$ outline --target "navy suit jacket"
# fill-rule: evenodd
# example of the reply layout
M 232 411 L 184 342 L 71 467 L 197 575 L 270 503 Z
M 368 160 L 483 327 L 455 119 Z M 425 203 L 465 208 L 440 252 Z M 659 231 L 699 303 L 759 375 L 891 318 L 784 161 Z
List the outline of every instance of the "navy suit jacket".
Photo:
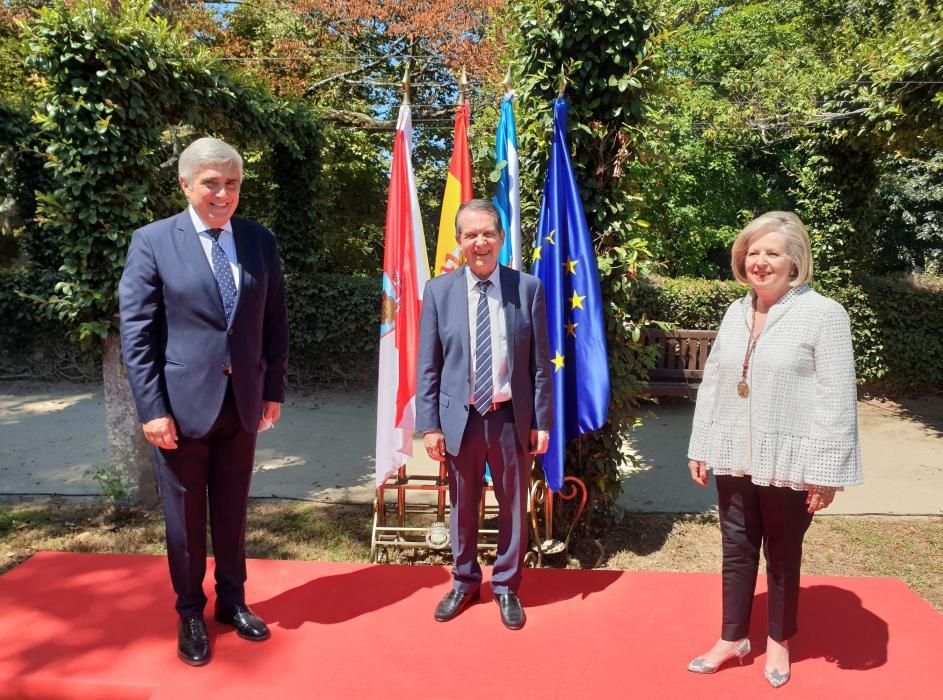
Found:
M 416 429 L 422 431 L 442 429 L 449 454 L 458 455 L 469 412 L 471 359 L 466 265 L 429 281 L 424 288 L 420 327 L 420 339 L 417 366 L 417 410 Z M 530 429 L 550 430 L 553 423 L 553 388 L 544 296 L 541 281 L 530 275 L 502 266 L 499 273 L 503 308 L 507 327 L 509 372 L 515 423 L 522 450 L 528 450 Z
M 229 326 L 213 273 L 187 210 L 177 215 L 146 226 L 134 232 L 119 287 L 122 351 L 131 388 L 141 422 L 172 414 L 183 437 L 203 438 L 214 425 L 225 397 L 228 379 L 222 370 L 227 363 L 231 364 L 233 393 L 243 428 L 254 433 L 258 428 L 263 400 L 283 402 L 288 348 L 288 325 L 281 269 L 274 235 L 259 223 L 235 218 L 231 220 L 240 273 L 239 297 Z

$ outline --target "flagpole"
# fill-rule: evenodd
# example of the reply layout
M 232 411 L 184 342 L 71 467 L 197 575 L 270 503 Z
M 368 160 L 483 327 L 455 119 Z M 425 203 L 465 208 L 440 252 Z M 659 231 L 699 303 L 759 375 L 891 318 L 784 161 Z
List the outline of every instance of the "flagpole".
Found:
M 501 84 L 503 85 L 505 95 L 506 95 L 513 90 L 513 84 L 512 69 L 510 65 L 509 66 L 507 72 Z
M 401 105 L 406 106 L 411 106 L 411 101 L 409 95 L 410 85 L 411 87 L 410 78 L 410 64 L 411 60 L 407 58 L 405 69 L 401 83 L 403 87 L 403 96 Z
M 458 107 L 467 103 L 466 90 L 468 83 L 466 70 L 463 65 L 458 84 L 459 88 Z

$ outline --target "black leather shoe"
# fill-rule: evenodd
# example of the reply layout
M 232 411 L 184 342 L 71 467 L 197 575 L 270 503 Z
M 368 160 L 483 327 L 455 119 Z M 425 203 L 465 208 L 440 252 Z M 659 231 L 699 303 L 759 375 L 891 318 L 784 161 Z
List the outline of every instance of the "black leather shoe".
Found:
M 178 657 L 185 663 L 192 666 L 202 666 L 208 664 L 211 657 L 205 622 L 201 614 L 193 616 L 181 616 L 178 628 Z
M 495 599 L 498 604 L 502 621 L 505 626 L 512 630 L 519 630 L 524 626 L 526 619 L 523 608 L 517 595 L 512 592 L 504 594 L 495 594 Z
M 220 623 L 234 626 L 238 636 L 244 639 L 252 641 L 262 641 L 269 638 L 270 632 L 264 621 L 256 615 L 244 604 L 239 604 L 228 608 L 217 608 L 215 614 L 216 621 Z
M 450 620 L 457 616 L 463 609 L 473 602 L 478 600 L 480 596 L 480 590 L 477 588 L 463 593 L 453 589 L 440 601 L 435 611 L 435 619 L 440 622 L 445 622 Z

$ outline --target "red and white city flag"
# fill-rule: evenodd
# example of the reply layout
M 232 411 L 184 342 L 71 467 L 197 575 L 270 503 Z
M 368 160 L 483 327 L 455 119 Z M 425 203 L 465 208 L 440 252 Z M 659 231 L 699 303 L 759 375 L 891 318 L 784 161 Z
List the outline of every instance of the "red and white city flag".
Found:
M 424 286 L 429 277 L 429 267 L 411 159 L 412 145 L 411 107 L 401 105 L 394 145 L 386 221 L 381 299 L 381 316 L 376 444 L 376 480 L 378 487 L 412 456 L 412 441 L 415 428 L 416 362 L 418 349 L 421 302 Z

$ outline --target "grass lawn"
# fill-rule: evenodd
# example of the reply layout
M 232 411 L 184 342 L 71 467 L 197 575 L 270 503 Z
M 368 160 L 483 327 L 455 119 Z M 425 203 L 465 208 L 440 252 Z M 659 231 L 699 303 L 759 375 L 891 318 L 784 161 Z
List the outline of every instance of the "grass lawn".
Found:
M 943 614 L 943 517 L 907 518 L 902 517 L 817 516 L 805 537 L 804 574 L 822 575 L 899 577 Z M 0 574 L 11 569 L 38 550 L 158 554 L 164 553 L 163 526 L 160 511 L 134 511 L 116 516 L 99 503 L 73 503 L 55 499 L 0 504 Z M 372 516 L 370 506 L 288 502 L 252 501 L 248 512 L 247 553 L 250 558 L 368 562 Z M 718 572 L 721 558 L 720 537 L 715 516 L 651 515 L 629 514 L 601 539 L 607 556 L 601 568 L 624 570 L 640 570 Z M 407 551 L 396 558 L 401 563 L 445 563 L 440 555 Z

